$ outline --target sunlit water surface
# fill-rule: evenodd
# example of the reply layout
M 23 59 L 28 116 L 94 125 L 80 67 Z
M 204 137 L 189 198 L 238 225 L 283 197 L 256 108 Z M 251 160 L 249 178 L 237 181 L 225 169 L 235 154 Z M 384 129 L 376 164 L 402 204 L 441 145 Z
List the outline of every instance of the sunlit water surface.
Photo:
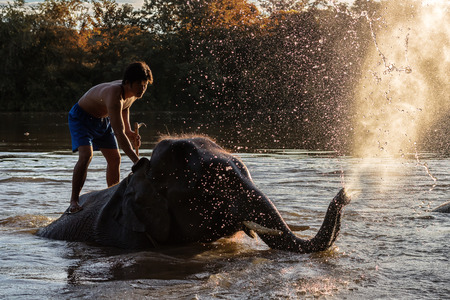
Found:
M 331 299 L 446 299 L 450 294 L 450 278 L 448 242 L 450 237 L 450 215 L 428 212 L 432 208 L 449 200 L 450 176 L 448 172 L 450 158 L 427 157 L 426 161 L 437 181 L 433 181 L 415 160 L 392 161 L 387 159 L 365 162 L 360 172 L 354 173 L 355 166 L 362 164 L 362 160 L 349 157 L 336 157 L 329 154 L 296 150 L 273 150 L 263 154 L 247 153 L 239 154 L 248 167 L 258 187 L 270 197 L 288 223 L 311 226 L 310 230 L 297 233 L 303 237 L 314 235 L 322 222 L 328 203 L 343 185 L 357 181 L 360 194 L 345 210 L 340 236 L 332 249 L 323 253 L 303 255 L 271 250 L 260 239 L 252 240 L 243 233 L 211 244 L 186 246 L 158 251 L 133 252 L 79 243 L 50 240 L 34 236 L 36 229 L 57 218 L 68 207 L 72 170 L 77 158 L 70 152 L 0 152 L 0 299 L 108 298 L 131 299 L 289 299 L 308 298 Z M 105 164 L 102 156 L 94 156 L 83 192 L 105 188 Z M 122 167 L 122 178 L 129 172 L 131 164 L 125 158 Z M 149 157 L 152 150 L 142 150 L 143 155 Z

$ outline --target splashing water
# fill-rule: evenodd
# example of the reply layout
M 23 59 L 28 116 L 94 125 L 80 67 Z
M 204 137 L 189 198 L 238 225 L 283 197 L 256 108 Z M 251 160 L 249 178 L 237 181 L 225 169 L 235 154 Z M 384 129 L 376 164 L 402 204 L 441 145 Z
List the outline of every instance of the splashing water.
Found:
M 383 14 L 380 19 L 372 20 L 366 15 L 370 27 L 374 46 L 368 52 L 363 70 L 367 70 L 363 74 L 355 93 L 354 118 L 353 127 L 354 131 L 353 154 L 364 159 L 351 176 L 352 181 L 357 180 L 359 173 L 365 168 L 379 166 L 380 177 L 386 180 L 392 175 L 383 171 L 382 165 L 366 159 L 395 159 L 400 162 L 405 158 L 414 156 L 418 165 L 425 168 L 428 176 L 436 182 L 437 178 L 432 175 L 426 164 L 420 161 L 418 153 L 424 148 L 423 141 L 426 136 L 431 134 L 430 127 L 434 124 L 443 120 L 450 111 L 450 87 L 447 82 L 450 71 L 450 3 L 445 1 L 389 1 L 383 9 Z M 352 182 L 346 187 L 352 189 L 359 185 L 359 182 Z M 399 167 L 404 167 L 402 162 Z

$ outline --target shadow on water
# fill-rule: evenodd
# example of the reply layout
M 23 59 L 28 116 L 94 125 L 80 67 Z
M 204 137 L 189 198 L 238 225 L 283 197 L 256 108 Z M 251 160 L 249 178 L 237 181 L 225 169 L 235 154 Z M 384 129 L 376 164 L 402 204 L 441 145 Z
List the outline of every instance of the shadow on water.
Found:
M 138 251 L 107 247 L 76 242 L 67 243 L 65 258 L 77 262 L 68 268 L 68 284 L 79 285 L 88 282 L 93 282 L 154 279 L 161 280 L 187 280 L 192 279 L 199 280 L 208 278 L 213 274 L 221 273 L 223 269 L 230 265 L 241 268 L 248 264 L 260 264 L 272 260 L 280 258 L 280 252 L 269 249 L 262 241 L 249 239 L 242 231 L 231 237 L 221 239 L 213 243 L 195 243 L 187 245 L 171 246 L 165 246 L 157 249 Z M 326 252 L 310 255 L 317 258 L 334 255 L 332 250 Z M 285 253 L 288 257 L 291 253 Z
M 231 244 L 225 249 L 218 249 L 219 246 L 214 244 L 195 244 L 150 250 L 140 251 L 133 251 L 115 248 L 100 247 L 88 244 L 71 242 L 67 246 L 66 258 L 77 261 L 68 268 L 68 283 L 74 285 L 79 285 L 88 282 L 118 281 L 127 280 L 148 279 L 171 280 L 179 280 L 191 278 L 198 278 L 197 274 L 205 274 L 223 267 L 227 260 L 226 256 L 231 257 L 239 252 L 238 246 Z M 211 260 L 211 252 L 215 257 Z
M 333 262 L 342 259 L 342 254 L 332 250 L 317 254 L 302 255 L 270 250 L 263 245 L 243 237 L 238 233 L 237 237 L 223 239 L 211 244 L 197 244 L 150 251 L 131 252 L 110 248 L 99 248 L 80 243 L 68 243 L 67 248 L 67 258 L 74 262 L 67 269 L 67 281 L 69 285 L 65 289 L 65 293 L 77 295 L 83 294 L 87 296 L 98 295 L 108 298 L 112 296 L 121 297 L 125 295 L 132 299 L 148 298 L 152 299 L 171 298 L 192 299 L 215 296 L 227 298 L 242 297 L 256 299 L 263 297 L 277 297 L 288 294 L 295 297 L 302 294 L 321 296 L 333 294 L 347 284 L 348 279 L 345 275 L 338 278 Z M 101 287 L 96 285 L 101 283 Z

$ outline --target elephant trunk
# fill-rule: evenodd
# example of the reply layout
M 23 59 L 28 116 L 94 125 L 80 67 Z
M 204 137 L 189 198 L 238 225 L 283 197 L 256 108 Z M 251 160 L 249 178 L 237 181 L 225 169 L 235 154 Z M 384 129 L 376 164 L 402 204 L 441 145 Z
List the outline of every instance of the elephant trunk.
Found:
M 337 237 L 339 232 L 343 207 L 350 203 L 350 199 L 343 189 L 334 197 L 329 206 L 322 225 L 315 237 L 308 240 L 302 239 L 296 236 L 289 228 L 273 204 L 264 194 L 257 190 L 253 189 L 250 196 L 253 200 L 253 211 L 249 212 L 250 220 L 245 220 L 256 223 L 267 228 L 274 229 L 274 231 L 268 233 L 261 231 L 256 231 L 260 237 L 270 248 L 300 253 L 307 253 L 323 251 L 327 249 L 333 244 Z

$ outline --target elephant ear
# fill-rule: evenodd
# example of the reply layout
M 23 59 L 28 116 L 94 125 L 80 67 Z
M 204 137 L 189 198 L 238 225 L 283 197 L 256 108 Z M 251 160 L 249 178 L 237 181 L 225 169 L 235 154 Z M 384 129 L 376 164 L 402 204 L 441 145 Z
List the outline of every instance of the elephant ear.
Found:
M 146 169 L 149 163 L 148 159 L 142 157 L 132 168 L 132 173 L 129 177 L 129 182 L 126 188 L 122 194 L 122 201 L 113 217 L 117 222 L 126 228 L 133 231 L 138 232 L 145 232 L 145 225 L 138 217 L 135 212 L 137 208 L 135 202 L 136 187 L 137 189 L 136 183 L 140 182 L 140 172 Z
M 133 166 L 133 174 L 126 189 L 123 194 L 121 209 L 115 217 L 117 222 L 126 228 L 135 232 L 145 233 L 150 236 L 152 240 L 162 242 L 167 239 L 170 227 L 170 216 L 168 211 L 167 202 L 159 196 L 154 187 L 152 181 L 147 178 L 146 173 L 150 167 L 150 163 L 148 159 L 142 158 L 137 164 Z
M 115 217 L 119 224 L 132 231 L 137 232 L 145 232 L 146 228 L 144 222 L 138 217 L 136 213 L 137 209 L 135 202 L 135 188 L 132 186 L 128 186 L 123 195 L 122 205 L 121 208 Z

